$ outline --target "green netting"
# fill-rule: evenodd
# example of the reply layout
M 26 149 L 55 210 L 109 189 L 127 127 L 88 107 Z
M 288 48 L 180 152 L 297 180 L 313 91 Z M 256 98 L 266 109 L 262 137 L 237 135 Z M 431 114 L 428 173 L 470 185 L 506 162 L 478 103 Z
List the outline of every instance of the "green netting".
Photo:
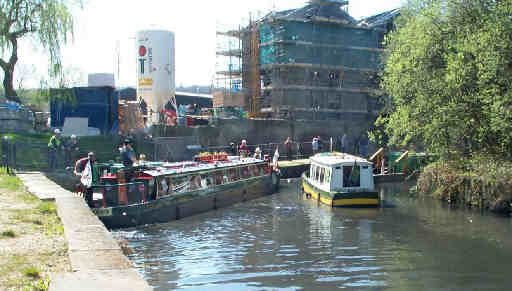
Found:
M 260 43 L 263 44 L 260 49 L 260 64 L 288 63 L 310 63 L 330 65 L 344 66 L 356 68 L 376 68 L 379 63 L 379 53 L 375 51 L 364 50 L 359 48 L 377 48 L 379 40 L 379 33 L 373 30 L 330 24 L 320 24 L 293 22 L 280 22 L 282 23 L 268 24 L 260 26 Z M 310 43 L 318 44 L 318 46 L 311 46 Z
M 277 44 L 270 46 L 260 47 L 260 60 L 261 64 L 290 63 L 311 63 L 323 65 L 338 66 L 342 66 L 359 69 L 370 68 L 374 68 L 378 67 L 380 60 L 380 53 L 376 51 L 371 51 L 348 48 L 343 49 L 328 47 L 313 47 L 308 45 L 292 44 Z

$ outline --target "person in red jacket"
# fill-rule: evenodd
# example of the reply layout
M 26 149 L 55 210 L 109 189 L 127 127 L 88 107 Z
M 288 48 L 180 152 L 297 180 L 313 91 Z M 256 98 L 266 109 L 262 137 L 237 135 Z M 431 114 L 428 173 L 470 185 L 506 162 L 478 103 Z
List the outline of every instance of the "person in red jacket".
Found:
M 247 157 L 249 152 L 246 140 L 244 140 L 246 139 L 242 140 L 242 142 L 239 147 L 239 153 L 241 157 Z

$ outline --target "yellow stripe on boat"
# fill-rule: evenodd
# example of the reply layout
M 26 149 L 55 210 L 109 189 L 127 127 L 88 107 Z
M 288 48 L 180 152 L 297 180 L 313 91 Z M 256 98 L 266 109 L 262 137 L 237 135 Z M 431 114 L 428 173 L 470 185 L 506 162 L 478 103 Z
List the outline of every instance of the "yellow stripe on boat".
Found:
M 303 186 L 304 192 L 310 194 L 313 200 L 320 200 L 320 202 L 327 205 L 336 206 L 355 206 L 376 205 L 380 205 L 379 199 L 375 198 L 357 198 L 341 199 L 337 199 L 333 200 L 328 198 L 322 197 L 320 193 L 310 186 L 303 180 Z M 320 196 L 320 199 L 317 198 Z
M 380 204 L 379 199 L 363 198 L 355 198 L 351 199 L 335 199 L 332 205 L 335 206 L 341 206 L 360 205 L 378 205 Z

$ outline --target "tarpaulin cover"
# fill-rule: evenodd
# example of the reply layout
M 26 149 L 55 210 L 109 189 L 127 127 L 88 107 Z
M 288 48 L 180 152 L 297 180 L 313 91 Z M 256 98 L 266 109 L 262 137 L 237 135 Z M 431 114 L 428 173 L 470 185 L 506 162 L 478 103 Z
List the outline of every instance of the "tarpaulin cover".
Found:
M 109 133 L 112 126 L 117 120 L 118 99 L 113 96 L 113 88 L 109 87 L 75 87 L 77 88 L 67 89 L 52 90 L 51 94 L 53 98 L 50 104 L 51 114 L 51 127 L 62 127 L 66 117 L 87 117 L 89 120 L 89 127 L 93 127 L 97 128 L 104 134 Z M 67 100 L 56 97 L 63 92 L 73 92 L 75 100 Z

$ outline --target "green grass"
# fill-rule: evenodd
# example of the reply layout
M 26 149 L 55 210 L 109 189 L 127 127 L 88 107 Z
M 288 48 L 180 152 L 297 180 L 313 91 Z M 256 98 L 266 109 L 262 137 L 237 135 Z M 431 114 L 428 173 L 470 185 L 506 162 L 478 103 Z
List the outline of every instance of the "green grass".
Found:
M 64 229 L 61 223 L 60 219 L 57 215 L 57 211 L 55 203 L 51 202 L 43 202 L 36 204 L 33 208 L 23 209 L 8 209 L 9 217 L 14 223 L 26 223 L 26 231 L 41 231 L 50 236 L 61 235 L 64 233 Z
M 10 230 L 3 231 L 1 234 L 2 237 L 12 238 L 16 237 L 16 233 L 14 231 L 9 229 Z
M 5 168 L 0 168 L 0 189 L 5 189 L 9 191 L 18 191 L 23 189 L 23 184 L 19 178 L 15 176 L 13 176 L 7 175 L 6 170 Z
M 28 289 L 30 290 L 37 291 L 44 291 L 49 290 L 50 281 L 49 278 L 40 279 L 36 282 L 31 284 Z
M 39 202 L 40 200 L 36 196 L 24 191 L 20 193 L 19 193 L 16 198 L 26 203 L 30 204 L 34 204 Z
M 47 215 L 52 215 L 50 214 L 56 215 L 57 213 L 57 209 L 55 203 L 51 202 L 41 202 L 38 207 L 39 212 L 42 214 Z
M 23 275 L 27 277 L 34 278 L 39 278 L 40 276 L 40 272 L 39 268 L 38 268 L 34 266 L 28 266 L 22 270 Z
M 3 264 L 0 264 L 0 275 L 2 283 L 0 286 L 5 288 L 8 290 L 20 290 L 45 291 L 49 289 L 50 282 L 49 278 L 45 276 L 43 278 L 43 272 L 38 265 L 44 266 L 52 263 L 52 258 L 50 253 L 35 253 L 30 255 L 12 254 L 4 254 L 0 253 L 0 260 Z

